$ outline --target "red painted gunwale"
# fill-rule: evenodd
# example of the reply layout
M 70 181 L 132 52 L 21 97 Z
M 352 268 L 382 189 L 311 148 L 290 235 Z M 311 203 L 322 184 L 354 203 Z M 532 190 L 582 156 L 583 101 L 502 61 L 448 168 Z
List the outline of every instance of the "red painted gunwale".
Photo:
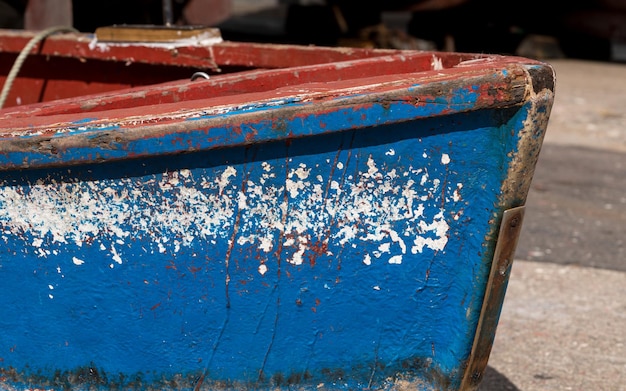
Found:
M 249 43 L 221 42 L 204 46 L 188 46 L 97 43 L 93 34 L 68 33 L 51 36 L 34 48 L 15 81 L 7 101 L 7 108 L 0 110 L 5 135 L 33 133 L 44 126 L 50 130 L 87 118 L 105 121 L 135 118 L 136 122 L 145 124 L 149 117 L 160 122 L 182 117 L 185 113 L 213 108 L 298 97 L 303 99 L 330 100 L 364 91 L 382 93 L 402 85 L 417 85 L 436 82 L 470 82 L 475 77 L 480 100 L 488 104 L 507 102 L 510 98 L 493 92 L 510 90 L 506 77 L 497 77 L 488 87 L 481 78 L 510 67 L 513 73 L 519 71 L 519 58 L 492 55 L 351 48 L 339 48 Z M 14 59 L 35 33 L 27 31 L 0 30 L 0 83 L 4 83 Z M 191 81 L 189 76 L 198 71 L 207 72 L 211 78 Z

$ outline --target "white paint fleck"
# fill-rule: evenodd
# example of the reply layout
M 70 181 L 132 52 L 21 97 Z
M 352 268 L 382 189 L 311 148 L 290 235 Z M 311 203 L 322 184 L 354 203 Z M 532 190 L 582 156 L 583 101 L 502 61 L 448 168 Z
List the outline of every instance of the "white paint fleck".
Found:
M 76 257 L 74 257 L 73 256 L 72 261 L 74 264 L 79 266 L 84 264 L 85 263 L 84 260 L 82 260 Z
M 254 244 L 255 240 L 255 236 L 253 235 L 249 235 L 251 236 L 240 236 L 237 240 L 237 244 L 241 246 L 248 244 Z
M 371 156 L 369 156 L 368 159 L 367 163 L 368 169 L 368 173 L 369 177 L 374 178 L 376 178 L 380 176 L 380 174 L 375 162 Z
M 438 70 L 442 70 L 444 69 L 442 61 L 442 58 L 438 57 L 433 54 L 431 63 L 432 69 L 438 71 Z
M 269 253 L 272 250 L 273 246 L 273 239 L 270 237 L 261 237 L 260 239 L 260 243 L 259 248 L 265 252 L 265 253 Z
M 341 238 L 338 243 L 342 246 L 354 240 L 358 232 L 357 226 L 351 225 L 350 226 L 346 225 L 346 226 L 341 227 L 339 231 L 333 237 L 333 239 Z
M 306 164 L 300 164 L 298 168 L 290 173 L 289 177 L 292 177 L 294 173 L 298 178 L 298 179 L 303 180 L 308 178 L 310 171 L 310 169 L 306 168 Z
M 112 258 L 116 263 L 121 264 L 122 264 L 122 260 L 118 253 L 117 252 L 115 248 L 115 247 L 112 246 L 111 250 L 112 256 Z
M 401 254 L 406 254 L 406 246 L 404 241 L 396 231 L 390 229 L 389 234 L 389 235 L 392 241 L 398 244 L 401 249 Z
M 237 172 L 235 168 L 231 166 L 228 166 L 224 171 L 216 180 L 220 190 L 220 194 L 222 193 L 225 188 L 229 185 L 230 179 L 232 177 L 237 175 Z
M 440 185 L 441 181 L 439 178 L 434 178 L 432 181 L 433 185 L 431 189 L 431 190 L 436 191 L 437 191 Z
M 302 190 L 306 187 L 302 181 L 295 181 L 290 179 L 286 179 L 285 186 L 290 195 L 291 198 L 295 198 L 299 196 L 300 190 Z
M 443 155 L 442 153 L 441 162 L 442 164 L 446 165 L 450 163 L 450 158 L 448 154 L 444 153 Z
M 364 264 L 369 266 L 370 264 L 371 266 L 371 256 L 368 254 L 367 253 L 364 257 L 363 262 Z
M 238 195 L 238 208 L 241 209 L 246 209 L 247 207 L 247 199 L 246 195 L 242 192 L 241 191 Z
M 373 287 L 374 290 L 379 291 L 380 291 L 381 288 L 377 285 Z
M 420 231 L 424 233 L 429 232 L 434 233 L 435 237 L 436 238 L 420 236 L 415 236 L 414 245 L 411 250 L 413 254 L 422 253 L 425 246 L 426 247 L 435 251 L 440 251 L 444 249 L 448 241 L 447 234 L 449 226 L 443 217 L 443 211 L 440 211 L 435 217 L 432 223 L 428 224 L 423 221 L 419 222 Z
M 268 267 L 264 264 L 260 264 L 258 268 L 258 272 L 262 275 L 265 275 L 268 270 Z
M 454 190 L 452 198 L 454 202 L 459 202 L 462 198 L 460 192 L 460 191 L 463 187 L 463 184 L 461 183 L 457 183 L 457 188 Z
M 288 261 L 290 263 L 294 265 L 301 265 L 303 262 L 303 255 L 308 248 L 308 246 L 304 243 L 300 243 L 298 249 Z
M 394 255 L 396 256 L 392 256 L 388 261 L 389 264 L 402 264 L 402 262 L 403 256 L 401 255 Z
M 50 285 L 48 285 L 48 288 L 51 290 L 55 289 L 54 288 L 54 286 Z
M 379 252 L 384 253 L 389 253 L 390 251 L 391 244 L 389 243 L 381 243 L 378 248 Z
M 393 156 L 395 155 L 395 151 L 392 147 L 392 149 L 389 149 L 385 154 L 388 156 Z

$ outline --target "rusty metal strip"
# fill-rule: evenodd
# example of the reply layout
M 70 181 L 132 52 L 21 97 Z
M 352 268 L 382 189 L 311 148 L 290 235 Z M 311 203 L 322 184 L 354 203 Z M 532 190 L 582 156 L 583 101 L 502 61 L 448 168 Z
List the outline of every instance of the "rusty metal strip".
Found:
M 464 391 L 476 390 L 481 382 L 484 372 L 486 368 L 495 337 L 496 330 L 510 275 L 513 260 L 520 234 L 525 210 L 525 206 L 520 206 L 504 211 L 501 223 L 486 291 L 471 353 L 465 372 L 460 389 Z

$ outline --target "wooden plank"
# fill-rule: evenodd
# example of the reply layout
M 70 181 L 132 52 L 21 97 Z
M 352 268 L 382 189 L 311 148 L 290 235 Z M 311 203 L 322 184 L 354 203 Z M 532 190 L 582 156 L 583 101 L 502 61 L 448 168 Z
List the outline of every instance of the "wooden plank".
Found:
M 186 41 L 195 40 L 199 42 L 204 41 L 220 42 L 222 38 L 220 30 L 215 28 L 200 26 L 165 26 L 143 25 L 114 25 L 100 27 L 96 29 L 95 34 L 98 40 L 104 42 L 146 42 L 150 43 L 167 42 Z

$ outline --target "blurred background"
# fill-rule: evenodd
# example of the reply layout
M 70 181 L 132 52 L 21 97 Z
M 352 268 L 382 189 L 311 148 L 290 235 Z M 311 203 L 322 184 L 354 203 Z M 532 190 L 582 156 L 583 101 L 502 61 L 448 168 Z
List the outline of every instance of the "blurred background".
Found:
M 90 32 L 99 26 L 117 24 L 183 24 L 220 26 L 224 38 L 229 40 L 338 46 L 369 46 L 373 47 L 515 54 L 536 57 L 569 57 L 608 61 L 626 61 L 626 0 L 571 0 L 564 2 L 553 0 L 529 0 L 513 3 L 493 0 L 188 0 L 0 0 L 0 27 L 38 29 L 56 25 L 71 25 L 81 31 Z
M 527 0 L 523 2 L 488 0 L 316 0 L 0 0 L 0 27 L 38 30 L 55 25 L 70 25 L 83 32 L 93 32 L 96 27 L 115 24 L 204 25 L 219 27 L 225 40 L 254 42 L 488 53 L 523 56 L 551 63 L 556 73 L 556 98 L 528 199 L 525 220 L 488 370 L 479 391 L 626 391 L 626 381 L 626 79 L 626 0 Z

